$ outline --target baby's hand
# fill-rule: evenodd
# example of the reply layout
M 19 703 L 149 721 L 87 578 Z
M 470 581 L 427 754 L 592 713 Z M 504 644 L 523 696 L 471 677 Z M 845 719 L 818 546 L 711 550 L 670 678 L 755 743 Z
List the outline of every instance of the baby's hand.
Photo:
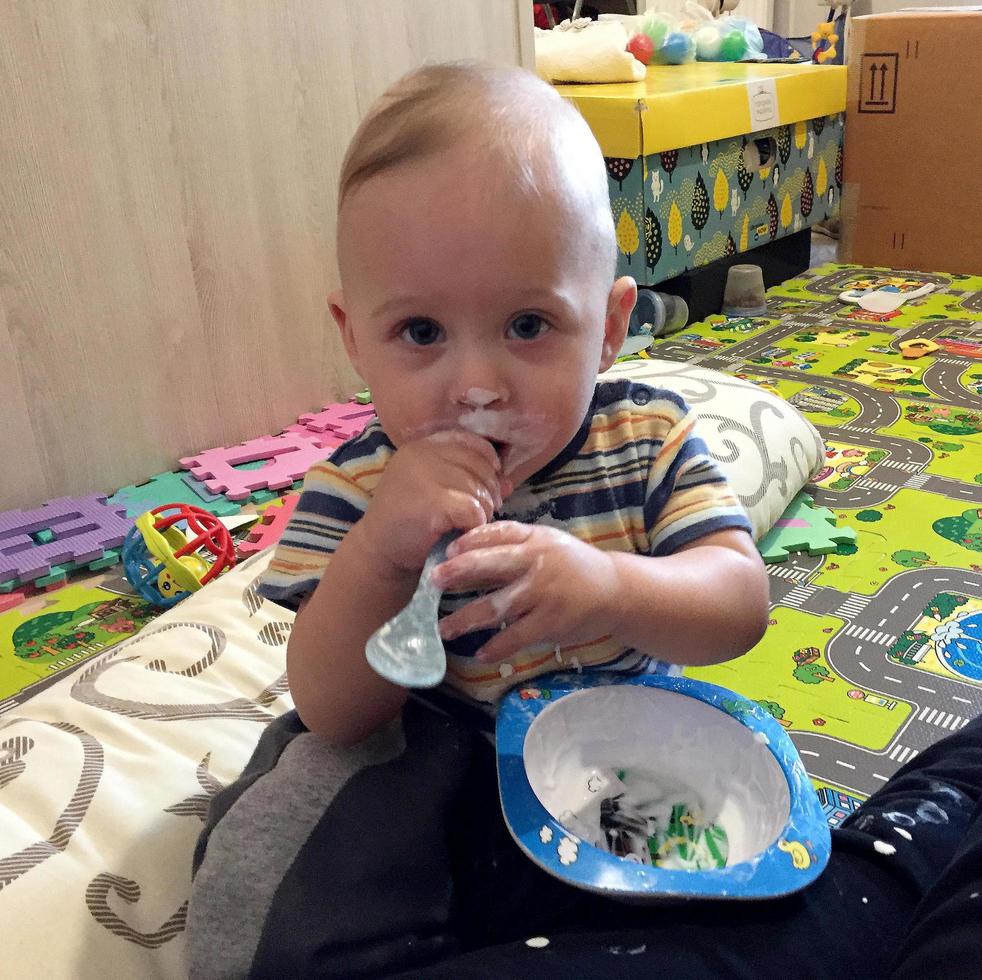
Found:
M 619 597 L 615 565 L 610 555 L 564 531 L 546 526 L 501 521 L 471 530 L 450 546 L 447 560 L 432 570 L 435 583 L 444 590 L 463 591 L 493 589 L 440 621 L 440 633 L 445 641 L 477 629 L 496 628 L 507 624 L 476 653 L 479 660 L 500 661 L 536 644 L 566 644 L 588 642 L 612 632 L 616 626 Z
M 362 522 L 372 547 L 380 559 L 397 574 L 419 573 L 432 547 L 442 535 L 452 530 L 468 531 L 489 522 L 513 487 L 502 476 L 498 455 L 488 440 L 464 430 L 446 430 L 400 446 L 389 461 Z

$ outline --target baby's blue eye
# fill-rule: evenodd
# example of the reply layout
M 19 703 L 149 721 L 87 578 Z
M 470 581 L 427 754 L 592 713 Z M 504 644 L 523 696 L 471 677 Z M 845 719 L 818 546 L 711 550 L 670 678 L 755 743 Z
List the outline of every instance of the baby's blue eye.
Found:
M 442 327 L 430 320 L 421 318 L 411 320 L 405 323 L 401 332 L 402 337 L 415 345 L 426 346 L 436 343 L 442 335 Z
M 540 315 L 532 313 L 523 313 L 515 317 L 511 322 L 508 329 L 510 335 L 521 340 L 534 340 L 544 332 L 549 326 Z

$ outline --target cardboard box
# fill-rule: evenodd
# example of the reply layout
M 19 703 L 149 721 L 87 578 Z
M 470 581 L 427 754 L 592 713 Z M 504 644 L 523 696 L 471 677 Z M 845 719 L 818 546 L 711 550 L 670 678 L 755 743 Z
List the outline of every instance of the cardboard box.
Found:
M 844 260 L 858 263 L 932 272 L 982 273 L 982 180 L 979 175 L 982 140 L 982 8 L 940 8 L 936 7 L 856 18 L 850 36 L 842 207 Z

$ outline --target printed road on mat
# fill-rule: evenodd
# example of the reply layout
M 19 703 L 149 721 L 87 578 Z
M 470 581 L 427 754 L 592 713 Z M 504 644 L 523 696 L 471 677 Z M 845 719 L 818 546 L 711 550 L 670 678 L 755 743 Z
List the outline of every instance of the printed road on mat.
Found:
M 769 291 L 767 316 L 734 321 L 717 316 L 653 344 L 650 356 L 697 363 L 747 379 L 788 399 L 816 425 L 827 442 L 826 466 L 806 492 L 857 533 L 856 544 L 839 544 L 836 553 L 813 557 L 803 553 L 769 567 L 772 606 L 769 631 L 758 647 L 735 663 L 685 671 L 760 701 L 789 730 L 819 791 L 833 826 L 888 779 L 899 766 L 982 710 L 982 276 L 929 274 L 828 263 Z M 839 297 L 845 291 L 888 287 L 907 292 L 929 283 L 936 289 L 886 314 L 872 314 Z

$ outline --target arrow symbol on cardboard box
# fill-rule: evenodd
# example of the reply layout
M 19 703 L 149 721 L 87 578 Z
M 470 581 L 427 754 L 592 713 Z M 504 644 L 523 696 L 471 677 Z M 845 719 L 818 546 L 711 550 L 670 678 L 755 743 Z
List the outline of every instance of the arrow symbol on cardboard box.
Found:
M 875 99 L 874 94 L 877 73 L 880 77 L 879 98 L 878 103 L 884 103 L 885 87 L 885 82 L 888 70 L 888 66 L 884 63 L 879 65 L 874 64 L 870 66 L 871 82 L 871 86 L 869 99 L 870 103 L 874 103 Z

